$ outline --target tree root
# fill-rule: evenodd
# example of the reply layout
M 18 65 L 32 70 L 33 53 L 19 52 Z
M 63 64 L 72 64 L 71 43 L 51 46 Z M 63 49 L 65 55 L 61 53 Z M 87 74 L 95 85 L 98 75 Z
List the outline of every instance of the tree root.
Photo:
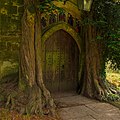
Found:
M 15 105 L 14 100 L 14 96 L 13 98 L 11 94 L 10 94 L 7 99 L 7 101 L 5 106 L 7 109 L 10 104 L 12 106 L 9 108 L 13 109 Z
M 120 91 L 114 86 L 106 80 L 105 80 L 104 84 L 101 82 L 96 82 L 96 88 L 99 94 L 95 95 L 97 96 L 95 97 L 101 101 L 120 101 L 120 94 L 119 93 Z
M 1 82 L 0 87 L 0 97 L 1 99 L 0 99 L 1 107 L 3 107 L 7 108 L 11 110 L 15 110 L 22 114 L 29 114 L 46 115 L 54 115 L 50 113 L 55 113 L 55 109 L 54 102 L 50 95 L 49 91 L 44 87 L 44 89 L 43 89 L 36 85 L 31 87 L 27 87 L 25 91 L 21 91 L 18 86 L 18 79 L 13 79 L 13 76 L 11 80 L 9 75 L 9 80 L 6 80 L 4 77 L 4 80 L 0 81 Z

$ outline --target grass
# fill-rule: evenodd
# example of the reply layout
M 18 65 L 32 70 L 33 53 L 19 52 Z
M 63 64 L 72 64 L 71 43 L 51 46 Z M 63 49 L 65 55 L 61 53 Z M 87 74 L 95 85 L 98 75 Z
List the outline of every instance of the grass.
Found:
M 117 87 L 120 87 L 120 73 L 118 72 L 110 71 L 112 72 L 107 72 L 107 76 L 106 76 L 108 81 L 113 84 Z
M 106 62 L 106 78 L 107 80 L 118 88 L 120 88 L 120 70 L 113 70 L 111 67 L 111 63 L 110 60 L 107 64 Z
M 106 74 L 106 78 L 107 80 L 118 88 L 119 91 L 120 89 L 120 71 L 115 71 L 108 68 L 107 67 Z M 111 104 L 119 108 L 120 110 L 120 101 L 115 101 L 117 102 L 113 101 L 115 102 L 110 102 Z

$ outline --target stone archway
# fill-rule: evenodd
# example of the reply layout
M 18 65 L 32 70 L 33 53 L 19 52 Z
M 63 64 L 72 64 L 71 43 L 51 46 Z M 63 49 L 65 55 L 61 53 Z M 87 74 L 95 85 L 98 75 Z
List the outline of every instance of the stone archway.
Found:
M 44 46 L 44 42 L 55 32 L 61 29 L 65 31 L 71 35 L 75 41 L 78 46 L 80 53 L 82 53 L 82 44 L 83 44 L 79 34 L 75 31 L 75 29 L 68 24 L 63 22 L 64 23 L 60 23 L 51 27 L 50 30 L 48 27 L 47 29 L 43 31 L 42 38 L 42 46 Z
M 82 57 L 82 53 L 81 55 L 82 50 L 80 45 L 81 41 L 78 34 L 70 27 L 66 25 L 58 25 L 56 28 L 56 26 L 52 28 L 45 33 L 42 38 L 43 49 L 44 53 L 43 62 L 43 75 L 46 86 L 51 92 L 64 92 L 76 90 L 77 84 L 77 83 L 79 80 L 79 76 L 78 76 L 81 70 L 80 66 Z

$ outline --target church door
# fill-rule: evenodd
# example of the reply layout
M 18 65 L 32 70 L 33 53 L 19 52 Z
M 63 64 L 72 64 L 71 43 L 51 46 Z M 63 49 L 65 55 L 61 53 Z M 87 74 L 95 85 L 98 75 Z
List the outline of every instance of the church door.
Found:
M 74 39 L 66 32 L 62 30 L 60 30 L 56 32 L 46 40 L 44 44 L 45 44 L 44 52 L 43 69 L 43 76 L 46 87 L 52 92 L 64 92 L 76 90 L 77 82 L 78 78 L 79 60 L 79 50 L 77 45 Z

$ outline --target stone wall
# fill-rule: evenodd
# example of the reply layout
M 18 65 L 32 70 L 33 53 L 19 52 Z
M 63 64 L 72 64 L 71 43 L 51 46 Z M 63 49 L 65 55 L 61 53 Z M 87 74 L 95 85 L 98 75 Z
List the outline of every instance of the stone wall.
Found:
M 18 70 L 19 52 L 19 45 L 21 37 L 21 20 L 23 12 L 23 0 L 0 0 L 0 79 L 3 75 L 4 76 Z
M 0 43 L 0 79 L 3 75 L 4 76 L 8 74 L 12 73 L 12 71 L 18 71 L 18 67 L 17 69 L 19 58 L 19 43 L 21 38 L 18 36 L 1 36 Z
M 19 56 L 19 45 L 21 37 L 21 21 L 24 9 L 23 8 L 23 0 L 0 0 L 0 78 L 5 75 L 10 73 L 11 71 L 18 70 Z M 55 24 L 57 25 L 61 21 L 64 22 L 68 22 L 68 19 L 70 15 L 71 14 L 74 20 L 73 20 L 74 22 L 72 26 L 77 30 L 78 30 L 79 25 L 78 23 L 80 19 L 80 12 L 78 8 L 77 7 L 77 0 L 71 0 L 71 2 L 67 2 L 67 4 L 65 5 L 63 5 L 63 2 L 59 2 L 55 3 L 56 5 L 57 6 L 62 8 L 66 11 L 64 12 L 65 16 L 65 20 L 64 21 L 63 14 L 60 17 L 60 14 L 56 14 L 59 16 L 56 19 L 60 20 Z M 46 24 L 45 29 L 46 27 L 48 28 L 53 26 Z M 51 13 L 48 13 L 50 18 Z M 49 18 L 47 22 L 50 22 L 50 19 Z M 43 18 L 44 16 L 44 12 L 42 16 Z M 53 14 L 56 10 L 52 12 Z M 54 21 L 52 20 L 51 20 L 52 23 Z M 74 8 L 74 13 L 73 11 Z M 44 33 L 44 28 L 43 31 Z

